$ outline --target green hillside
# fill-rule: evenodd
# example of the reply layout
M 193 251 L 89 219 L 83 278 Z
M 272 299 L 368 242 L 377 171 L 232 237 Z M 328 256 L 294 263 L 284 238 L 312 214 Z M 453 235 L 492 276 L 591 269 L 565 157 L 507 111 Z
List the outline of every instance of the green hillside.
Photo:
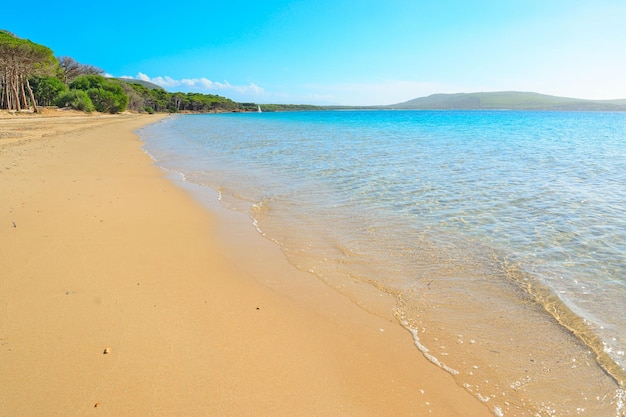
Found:
M 160 90 L 164 90 L 162 87 L 156 84 L 146 81 L 137 79 L 125 78 L 115 78 L 116 80 L 130 84 L 139 84 L 145 87 L 149 90 L 153 90 L 155 89 Z
M 384 107 L 395 109 L 417 109 L 462 110 L 552 110 L 590 111 L 626 111 L 626 100 L 605 100 L 599 101 L 560 97 L 528 92 L 517 92 L 509 91 L 507 92 L 472 93 L 444 94 L 436 94 Z
M 626 105 L 626 99 L 619 99 L 615 100 L 607 100 L 603 102 L 610 103 L 618 105 Z

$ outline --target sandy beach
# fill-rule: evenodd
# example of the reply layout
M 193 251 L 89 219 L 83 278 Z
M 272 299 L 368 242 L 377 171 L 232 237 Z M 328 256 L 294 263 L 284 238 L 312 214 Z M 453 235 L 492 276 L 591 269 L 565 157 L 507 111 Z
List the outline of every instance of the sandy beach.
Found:
M 166 115 L 119 115 L 113 116 L 46 113 L 39 115 L 0 116 L 0 416 L 366 416 L 492 416 L 489 408 L 457 385 L 451 376 L 425 359 L 415 347 L 411 335 L 394 320 L 388 300 L 374 301 L 380 307 L 365 310 L 348 298 L 322 284 L 313 276 L 293 269 L 276 246 L 263 239 L 235 215 L 206 209 L 189 191 L 174 185 L 143 151 L 135 130 Z

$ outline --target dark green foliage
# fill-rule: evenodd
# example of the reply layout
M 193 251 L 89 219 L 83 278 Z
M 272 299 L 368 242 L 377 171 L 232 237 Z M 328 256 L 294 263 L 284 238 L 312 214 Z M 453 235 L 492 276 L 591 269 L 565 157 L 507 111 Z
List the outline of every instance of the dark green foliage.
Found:
M 61 94 L 68 91 L 68 88 L 62 81 L 55 77 L 42 77 L 34 76 L 29 79 L 30 84 L 36 100 L 40 105 L 47 106 L 52 105 Z
M 62 107 L 70 107 L 87 111 L 97 110 L 108 113 L 119 113 L 127 109 L 140 112 L 195 112 L 199 113 L 257 111 L 257 103 L 237 103 L 227 98 L 212 94 L 169 92 L 155 84 L 140 80 L 118 79 L 106 78 L 102 76 L 103 70 L 93 66 L 81 64 L 69 57 L 55 58 L 52 51 L 48 48 L 20 38 L 5 30 L 0 30 L 0 107 L 19 110 L 31 106 L 36 110 L 36 101 L 46 106 L 55 103 Z M 302 105 L 263 105 L 263 111 L 312 110 L 322 109 L 322 107 Z M 69 83 L 70 92 L 63 85 Z
M 61 107 L 70 107 L 70 108 L 87 112 L 91 112 L 95 110 L 95 108 L 90 98 L 86 92 L 81 90 L 70 90 L 63 93 L 57 98 L 55 102 L 56 106 Z
M 117 81 L 107 79 L 99 75 L 83 75 L 76 78 L 70 85 L 70 89 L 82 90 L 86 92 L 94 105 L 96 110 L 100 112 L 113 114 L 122 112 L 126 110 L 129 100 L 123 89 Z
M 208 112 L 227 111 L 245 111 L 244 106 L 229 99 L 221 96 L 208 94 L 194 93 L 185 93 L 179 92 L 171 93 L 159 88 L 150 88 L 143 84 L 133 82 L 136 80 L 122 80 L 129 84 L 132 88 L 143 100 L 140 106 L 129 106 L 130 109 L 140 111 L 149 108 L 155 112 L 168 112 L 172 113 L 185 112 L 200 112 L 204 113 Z M 252 107 L 256 110 L 256 104 Z
M 308 105 L 282 104 L 262 104 L 261 108 L 263 112 L 291 111 L 305 111 L 322 110 L 327 109 L 332 107 L 328 107 Z M 251 103 L 253 105 L 249 106 L 250 103 L 243 103 L 247 111 L 257 111 L 257 104 Z
M 0 63 L 8 68 L 15 69 L 19 72 L 38 75 L 51 75 L 58 64 L 57 60 L 54 56 L 53 51 L 47 47 L 33 42 L 27 39 L 21 39 L 10 32 L 5 30 L 0 30 Z
M 77 89 L 87 91 L 90 89 L 95 88 L 95 89 L 104 87 L 108 83 L 106 78 L 98 75 L 83 75 L 78 77 L 73 81 L 69 85 L 70 89 Z
M 98 89 L 91 89 L 87 91 L 87 93 L 92 101 L 97 111 L 104 113 L 109 113 L 113 114 L 122 112 L 126 109 L 128 102 L 128 98 L 122 91 L 116 92 L 100 88 Z
M 8 31 L 0 30 L 0 107 L 18 111 L 31 107 L 37 113 L 37 104 L 31 87 L 29 83 L 29 78 L 36 75 L 42 76 L 51 75 L 58 63 L 51 50 L 45 46 L 34 43 L 26 39 L 20 39 Z
M 143 97 L 137 92 L 128 84 L 124 82 L 120 82 L 118 79 L 114 79 L 120 86 L 124 91 L 124 92 L 128 97 L 128 104 L 127 109 L 132 111 L 136 111 L 140 112 L 145 106 L 145 101 Z

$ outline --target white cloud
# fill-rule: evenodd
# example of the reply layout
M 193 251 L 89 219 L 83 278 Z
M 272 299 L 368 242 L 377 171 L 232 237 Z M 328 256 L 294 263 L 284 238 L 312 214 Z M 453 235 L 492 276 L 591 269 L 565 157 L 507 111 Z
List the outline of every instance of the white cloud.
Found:
M 466 88 L 447 84 L 398 80 L 385 80 L 369 83 L 328 83 L 302 84 L 290 89 L 283 86 L 276 86 L 269 91 L 253 83 L 245 85 L 234 85 L 227 81 L 214 81 L 204 77 L 175 79 L 169 76 L 161 76 L 151 77 L 144 73 L 140 72 L 134 77 L 125 76 L 121 77 L 141 80 L 151 82 L 170 91 L 197 92 L 222 95 L 241 102 L 276 103 L 330 105 L 378 105 L 393 104 L 402 102 L 436 93 L 471 92 Z
M 147 75 L 140 72 L 139 72 L 135 78 L 144 81 L 150 81 L 150 77 L 147 76 Z M 132 77 L 131 77 L 129 78 L 134 78 Z
M 143 73 L 139 72 L 136 77 L 121 77 L 124 78 L 131 78 L 145 81 L 153 83 L 167 89 L 179 87 L 184 90 L 190 91 L 211 92 L 235 92 L 241 94 L 247 94 L 260 95 L 264 93 L 264 89 L 253 83 L 246 85 L 231 85 L 228 81 L 220 82 L 210 80 L 206 78 L 186 78 L 178 80 L 168 76 L 163 76 L 151 77 Z

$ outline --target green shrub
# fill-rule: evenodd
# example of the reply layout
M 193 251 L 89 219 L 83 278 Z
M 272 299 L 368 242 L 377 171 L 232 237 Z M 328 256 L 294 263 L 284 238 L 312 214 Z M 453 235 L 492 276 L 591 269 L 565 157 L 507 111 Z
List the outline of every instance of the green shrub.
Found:
M 112 91 L 111 89 L 99 88 L 94 88 L 87 90 L 87 93 L 94 105 L 97 111 L 105 113 L 111 113 L 113 114 L 121 112 L 125 110 L 128 104 L 128 97 L 124 93 L 120 86 L 118 91 Z
M 55 77 L 44 77 L 34 76 L 29 79 L 29 82 L 33 91 L 34 96 L 36 100 L 40 105 L 47 106 L 53 104 L 60 95 L 68 91 L 68 88 L 62 81 Z
M 128 106 L 129 99 L 123 89 L 117 81 L 108 79 L 98 75 L 84 75 L 78 77 L 70 84 L 70 88 L 85 91 L 91 100 L 97 111 L 107 113 L 116 113 L 123 112 Z
M 95 110 L 95 108 L 90 98 L 85 91 L 79 90 L 71 90 L 61 94 L 56 100 L 55 103 L 58 107 L 69 107 L 74 109 L 83 111 L 87 112 L 91 112 Z

